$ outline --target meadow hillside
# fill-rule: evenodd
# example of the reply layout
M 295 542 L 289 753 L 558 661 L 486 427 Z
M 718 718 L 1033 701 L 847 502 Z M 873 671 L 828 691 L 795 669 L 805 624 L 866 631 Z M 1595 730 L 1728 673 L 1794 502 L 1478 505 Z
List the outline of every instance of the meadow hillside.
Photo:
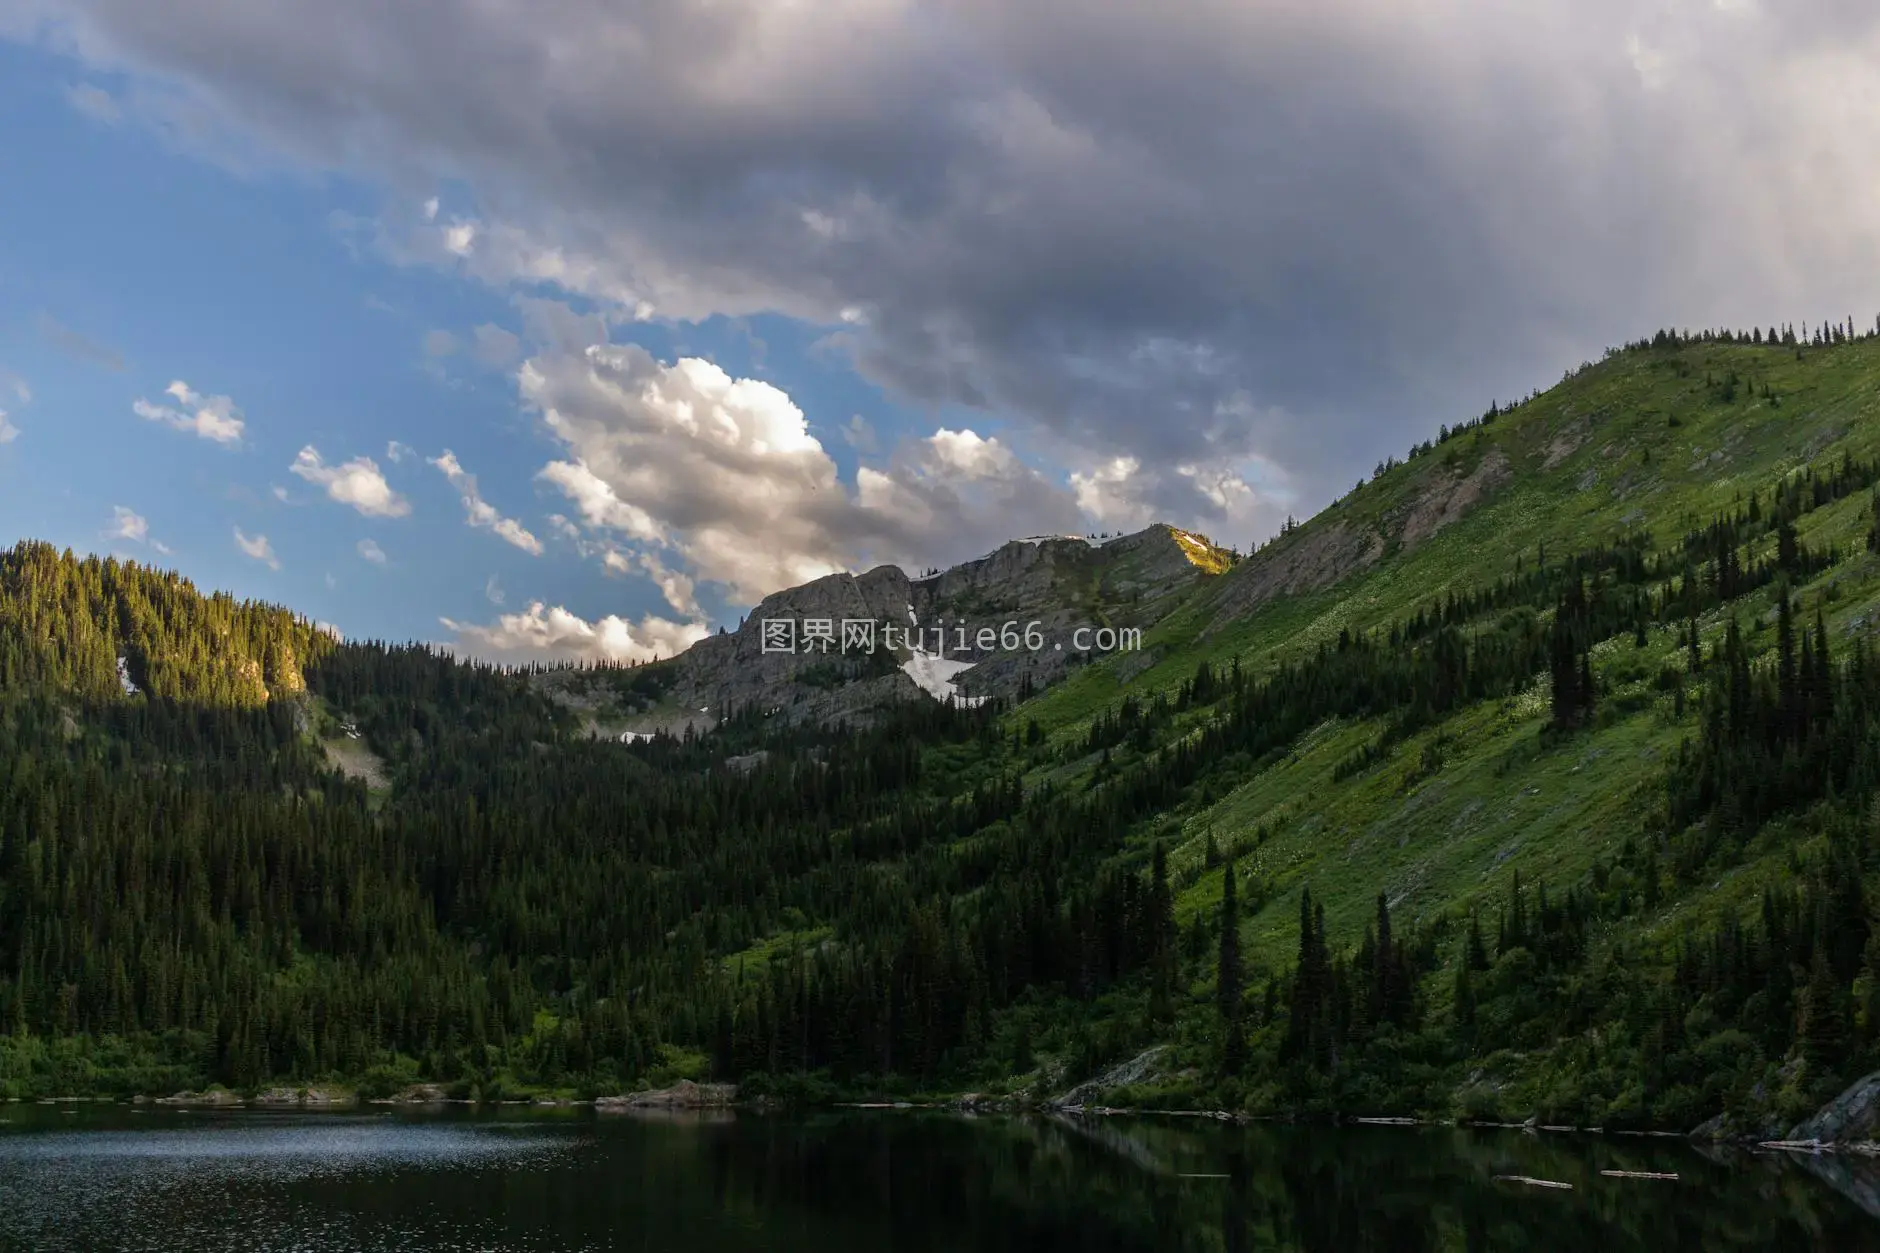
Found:
M 1573 371 L 1555 388 L 1450 426 L 1254 553 L 1156 583 L 1143 651 L 1071 666 L 970 709 L 896 691 L 859 729 L 770 717 L 759 699 L 700 733 L 628 743 L 594 737 L 594 705 L 652 706 L 683 665 L 516 674 L 463 664 L 421 649 L 333 641 L 287 612 L 201 597 L 174 576 L 22 545 L 0 560 L 0 1023 L 0 1083 L 23 1092 L 346 1080 L 373 1089 L 426 1080 L 469 1092 L 598 1092 L 708 1073 L 772 1092 L 961 1092 L 1302 1112 L 1419 1113 L 1683 1129 L 1720 1115 L 1744 1129 L 1779 1130 L 1880 1060 L 1880 941 L 1869 944 L 1880 760 L 1880 664 L 1869 651 L 1879 586 L 1880 340 L 1846 326 L 1738 335 L 1660 335 Z

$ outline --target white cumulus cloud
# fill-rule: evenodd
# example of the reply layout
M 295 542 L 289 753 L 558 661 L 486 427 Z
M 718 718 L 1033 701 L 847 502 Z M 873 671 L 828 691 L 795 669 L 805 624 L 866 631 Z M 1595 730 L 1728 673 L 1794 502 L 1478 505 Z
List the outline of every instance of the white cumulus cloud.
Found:
M 184 381 L 177 380 L 170 383 L 164 393 L 182 407 L 149 402 L 141 397 L 132 404 L 133 413 L 144 419 L 162 423 L 224 445 L 240 444 L 246 425 L 233 399 L 224 395 L 209 396 L 197 392 Z
M 370 563 L 378 565 L 386 565 L 388 558 L 383 549 L 373 540 L 368 537 L 359 541 L 356 547 L 358 553 L 362 558 Z
M 269 539 L 264 535 L 248 536 L 237 526 L 234 530 L 235 545 L 247 556 L 263 563 L 273 570 L 280 570 L 280 563 L 273 551 Z
M 508 543 L 532 555 L 541 555 L 543 547 L 539 540 L 516 520 L 503 515 L 481 498 L 476 477 L 465 471 L 453 453 L 449 449 L 430 461 L 460 493 L 466 512 L 468 525 L 491 530 Z
M 519 613 L 502 615 L 492 624 L 472 624 L 441 617 L 440 622 L 454 636 L 447 646 L 459 653 L 499 664 L 511 664 L 539 660 L 639 662 L 673 656 L 709 634 L 709 628 L 702 622 L 679 623 L 647 614 L 636 624 L 614 614 L 591 622 L 559 606 L 550 608 L 538 600 Z
M 115 506 L 112 528 L 109 533 L 114 538 L 120 538 L 143 544 L 148 538 L 148 523 L 146 519 L 129 508 L 122 506 Z
M 518 373 L 521 393 L 570 455 L 545 467 L 539 477 L 567 497 L 576 519 L 592 533 L 634 543 L 654 560 L 617 554 L 608 564 L 621 572 L 636 568 L 655 580 L 675 606 L 692 603 L 692 589 L 673 582 L 671 575 L 720 584 L 742 603 L 832 572 L 888 561 L 932 565 L 980 554 L 1013 535 L 1075 528 L 1081 519 L 1068 490 L 1027 465 L 1004 442 L 966 430 L 945 430 L 903 444 L 883 467 L 863 467 L 851 489 L 791 398 L 769 382 L 731 376 L 712 362 L 687 356 L 664 364 L 637 346 L 600 344 L 578 353 L 549 352 L 526 361 Z
M 106 532 L 107 538 L 120 539 L 147 546 L 160 554 L 169 554 L 171 550 L 168 545 L 150 537 L 148 520 L 126 506 L 114 506 L 112 524 Z
M 366 516 L 401 517 L 410 513 L 410 504 L 403 496 L 393 490 L 374 461 L 363 455 L 339 465 L 327 465 L 313 445 L 307 445 L 301 449 L 289 471 L 307 482 L 323 488 L 332 500 L 349 505 Z

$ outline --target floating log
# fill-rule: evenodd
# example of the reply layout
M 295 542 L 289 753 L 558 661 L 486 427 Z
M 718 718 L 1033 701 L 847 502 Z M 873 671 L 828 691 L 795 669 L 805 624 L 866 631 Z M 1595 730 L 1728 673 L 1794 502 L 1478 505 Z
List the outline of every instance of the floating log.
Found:
M 1622 1178 L 1629 1178 L 1677 1181 L 1680 1176 L 1676 1173 L 1668 1173 L 1606 1169 L 1599 1172 L 1603 1176 Z
M 1573 1190 L 1573 1185 L 1565 1182 L 1546 1180 L 1531 1177 L 1515 1175 L 1498 1175 L 1493 1177 L 1497 1181 L 1513 1182 L 1529 1186 L 1563 1190 Z

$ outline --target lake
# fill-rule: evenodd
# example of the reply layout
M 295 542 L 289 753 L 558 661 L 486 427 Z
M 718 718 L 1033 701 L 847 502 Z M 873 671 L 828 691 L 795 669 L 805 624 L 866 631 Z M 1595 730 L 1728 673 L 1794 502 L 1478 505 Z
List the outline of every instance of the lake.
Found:
M 1186 1120 L 970 1116 L 934 1111 L 843 1111 L 819 1114 L 649 1117 L 577 1109 L 318 1114 L 19 1104 L 0 1106 L 0 1250 L 323 1252 L 327 1251 L 698 1250 L 875 1253 L 879 1250 L 1298 1250 L 1304 1253 L 1440 1250 L 1880 1250 L 1880 1172 L 1840 1163 L 1702 1152 L 1679 1141 L 1435 1128 L 1236 1126 Z M 1605 1177 L 1602 1169 L 1678 1173 L 1677 1181 Z M 1569 1191 L 1497 1179 L 1512 1174 L 1573 1184 Z

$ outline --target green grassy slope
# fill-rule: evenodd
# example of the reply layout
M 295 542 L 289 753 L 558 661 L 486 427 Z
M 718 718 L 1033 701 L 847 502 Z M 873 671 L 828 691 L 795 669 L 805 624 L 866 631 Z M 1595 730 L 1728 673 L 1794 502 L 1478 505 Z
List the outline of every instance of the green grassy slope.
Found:
M 1800 349 L 1714 342 L 1619 354 L 1576 373 L 1551 390 L 1392 468 L 1258 553 L 1148 635 L 1155 663 L 1121 683 L 1116 660 L 1075 675 L 1016 712 L 1015 723 L 1036 720 L 1057 747 L 1071 753 L 1096 715 L 1122 696 L 1172 692 L 1203 660 L 1262 670 L 1336 640 L 1340 630 L 1383 629 L 1450 593 L 1484 586 L 1524 565 L 1644 528 L 1655 552 L 1806 468 L 1880 452 L 1880 341 Z M 1592 660 L 1603 692 L 1598 723 L 1562 745 L 1542 744 L 1549 706 L 1544 672 L 1522 697 L 1474 704 L 1393 748 L 1387 761 L 1339 782 L 1334 768 L 1376 738 L 1382 722 L 1321 724 L 1279 761 L 1244 776 L 1227 794 L 1190 805 L 1152 830 L 1174 839 L 1168 852 L 1182 924 L 1217 911 L 1222 875 L 1202 867 L 1205 841 L 1239 852 L 1265 903 L 1244 913 L 1244 943 L 1255 971 L 1288 969 L 1298 942 L 1297 887 L 1309 883 L 1334 936 L 1353 942 L 1384 892 L 1401 918 L 1423 921 L 1505 901 L 1510 875 L 1567 886 L 1640 832 L 1659 797 L 1665 758 L 1699 728 L 1695 699 L 1680 715 L 1652 679 L 1682 657 L 1676 628 L 1655 625 L 1642 649 L 1629 636 L 1600 644 Z M 1803 516 L 1797 530 L 1810 548 L 1837 548 L 1841 561 L 1795 590 L 1809 610 L 1820 604 L 1836 642 L 1870 631 L 1880 606 L 1880 559 L 1865 551 L 1869 499 L 1864 492 Z M 1694 922 L 1745 909 L 1789 864 L 1789 854 L 1768 840 L 1714 883 L 1644 916 L 1608 925 L 1603 940 L 1664 940 Z M 1376 559 L 1355 564 L 1324 586 L 1267 600 L 1246 614 L 1222 619 L 1240 584 L 1259 579 L 1336 530 L 1365 537 Z M 1755 655 L 1774 648 L 1773 594 L 1766 589 L 1699 620 L 1707 649 L 1736 615 Z M 1473 475 L 1493 485 L 1434 534 L 1406 533 L 1406 520 L 1435 512 Z M 1089 758 L 1038 769 L 1032 779 L 1080 777 Z M 1440 1002 L 1446 981 L 1428 981 Z
M 1630 349 L 1418 451 L 1249 557 L 1171 590 L 1159 559 L 1094 549 L 1096 607 L 1178 594 L 1135 653 L 1096 661 L 1013 709 L 895 705 L 890 726 L 849 732 L 745 715 L 692 742 L 597 742 L 570 693 L 644 705 L 664 699 L 668 667 L 515 676 L 407 649 L 338 645 L 288 614 L 201 598 L 166 576 L 15 549 L 0 592 L 0 1046 L 0 1085 L 30 1093 L 137 1084 L 112 1049 L 233 1085 L 380 1073 L 479 1090 L 607 1090 L 678 1073 L 751 1081 L 816 1076 L 848 1092 L 1063 1090 L 1159 1042 L 1175 1046 L 1145 1074 L 1157 1100 L 1358 1113 L 1469 1111 L 1681 1128 L 1726 1109 L 1772 1124 L 1880 1061 L 1880 942 L 1864 901 L 1880 899 L 1880 842 L 1864 805 L 1880 799 L 1880 664 L 1863 652 L 1880 609 L 1880 558 L 1871 551 L 1880 468 L 1880 338 L 1807 349 L 1698 341 Z M 1777 588 L 1786 584 L 1813 649 L 1830 639 L 1837 669 L 1777 674 Z M 1216 955 L 1243 954 L 1251 1011 L 1229 1020 L 1216 1004 Z M 1302 886 L 1325 915 L 1317 975 L 1295 979 Z M 1594 712 L 1549 725 L 1585 648 Z M 1210 849 L 1238 864 L 1239 926 L 1219 934 L 1225 878 Z M 1360 943 L 1383 897 L 1398 945 L 1376 961 Z M 175 882 L 107 911 L 147 861 Z M 46 1060 L 47 1042 L 116 1074 L 108 1083 Z M 1470 916 L 1482 918 L 1493 955 L 1463 966 Z M 1690 609 L 1708 660 L 1691 672 Z M 1804 776 L 1834 770 L 1840 801 Z M 118 657 L 147 694 L 119 691 Z

